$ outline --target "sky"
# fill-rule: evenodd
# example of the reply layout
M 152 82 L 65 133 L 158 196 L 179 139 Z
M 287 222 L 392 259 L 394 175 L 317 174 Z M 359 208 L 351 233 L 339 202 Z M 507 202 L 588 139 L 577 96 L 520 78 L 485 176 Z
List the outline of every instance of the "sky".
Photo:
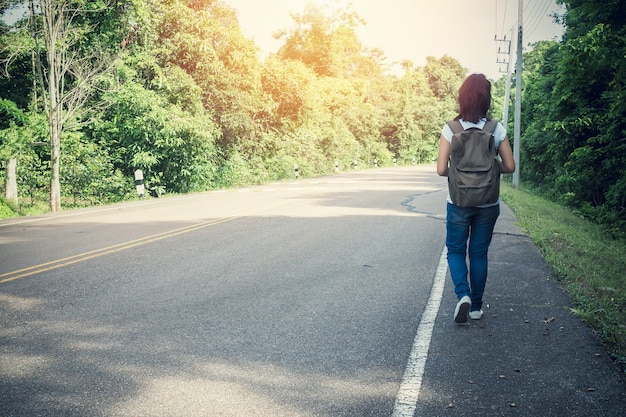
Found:
M 481 72 L 493 79 L 499 79 L 506 71 L 505 66 L 496 61 L 510 61 L 512 71 L 516 60 L 518 4 L 523 3 L 522 35 L 523 52 L 531 50 L 529 45 L 540 40 L 560 40 L 564 27 L 553 22 L 552 13 L 563 13 L 554 0 L 345 0 L 333 0 L 343 5 L 352 4 L 351 9 L 366 21 L 366 25 L 356 28 L 357 35 L 364 47 L 381 49 L 385 54 L 388 63 L 399 63 L 410 59 L 416 66 L 424 66 L 429 55 L 438 58 L 448 55 L 456 59 L 470 72 Z M 272 34 L 279 30 L 292 28 L 294 24 L 290 14 L 300 14 L 308 0 L 222 0 L 238 12 L 240 27 L 247 38 L 254 40 L 263 55 L 276 52 L 282 42 L 272 38 Z M 506 43 L 494 41 L 505 38 L 512 41 L 510 59 Z M 319 0 L 318 4 L 327 5 L 329 0 Z M 400 65 L 396 65 L 393 70 L 399 72 Z

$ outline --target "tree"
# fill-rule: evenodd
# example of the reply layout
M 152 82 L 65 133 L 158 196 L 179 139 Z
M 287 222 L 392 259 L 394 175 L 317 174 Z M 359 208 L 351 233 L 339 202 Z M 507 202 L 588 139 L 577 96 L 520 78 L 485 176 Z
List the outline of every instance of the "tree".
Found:
M 117 0 L 30 0 L 30 32 L 0 27 L 0 63 L 10 56 L 12 65 L 0 67 L 11 71 L 13 77 L 0 79 L 2 98 L 14 102 L 28 117 L 28 144 L 17 161 L 35 169 L 19 171 L 18 184 L 32 196 L 39 196 L 46 188 L 41 181 L 50 181 L 50 210 L 59 210 L 61 198 L 74 197 L 76 202 L 115 201 L 129 196 L 127 188 L 134 169 L 143 168 L 147 184 L 178 193 L 290 177 L 297 162 L 303 176 L 331 172 L 336 160 L 343 168 L 353 161 L 388 163 L 396 156 L 400 163 L 428 161 L 435 153 L 442 122 L 454 113 L 456 90 L 465 72 L 453 58 L 431 59 L 425 69 L 406 64 L 407 78 L 386 74 L 383 51 L 363 49 L 354 29 L 363 22 L 353 12 L 339 7 L 325 10 L 312 6 L 296 17 L 297 29 L 281 33 L 285 43 L 278 53 L 261 62 L 255 43 L 243 36 L 237 21 L 237 13 L 220 0 Z M 114 72 L 102 65 L 102 56 L 115 63 Z M 36 72 L 31 67 L 31 52 L 37 63 Z M 43 169 L 52 160 L 50 177 Z M 34 141 L 47 143 L 33 148 L 30 144 Z
M 424 69 L 424 73 L 432 91 L 435 96 L 443 100 L 450 100 L 455 101 L 461 84 L 468 71 L 455 59 L 445 54 L 442 58 L 438 59 L 431 56 L 427 58 L 427 63 Z
M 271 98 L 275 106 L 275 122 L 271 123 L 271 126 L 278 129 L 285 128 L 291 128 L 295 124 L 301 122 L 302 118 L 306 113 L 309 99 L 309 95 L 316 77 L 314 72 L 299 61 L 283 61 L 274 56 L 270 56 L 263 67 L 262 78 L 263 89 Z
M 339 7 L 327 13 L 319 5 L 308 2 L 302 14 L 291 14 L 297 26 L 292 31 L 281 31 L 276 34 L 277 39 L 284 38 L 284 44 L 277 53 L 282 60 L 297 60 L 311 68 L 320 76 L 326 76 L 343 78 L 354 75 L 358 70 L 361 54 L 361 44 L 358 40 L 354 30 L 358 25 L 365 22 L 357 14 L 346 9 Z
M 48 120 L 51 153 L 50 157 L 51 175 L 49 201 L 50 210 L 54 212 L 61 208 L 60 158 L 62 134 L 68 123 L 78 120 L 84 105 L 93 93 L 96 80 L 112 63 L 111 57 L 98 47 L 89 51 L 80 45 L 86 40 L 86 35 L 93 31 L 93 26 L 83 15 L 90 13 L 100 13 L 106 10 L 107 3 L 99 3 L 95 5 L 84 0 L 30 0 L 31 26 L 31 33 L 35 41 L 35 62 L 39 83 L 43 97 L 42 104 Z
M 539 41 L 528 53 L 524 54 L 524 78 L 522 124 L 525 128 L 522 135 L 521 146 L 521 159 L 522 175 L 525 181 L 536 186 L 546 183 L 554 183 L 557 173 L 563 169 L 564 162 L 555 152 L 559 145 L 554 122 L 555 101 L 563 91 L 555 89 L 557 75 L 556 68 L 559 57 L 559 43 L 552 41 Z
M 24 142 L 24 137 L 22 130 L 19 126 L 24 124 L 26 120 L 24 113 L 11 101 L 0 98 L 0 116 L 2 116 L 2 123 L 0 123 L 0 159 L 6 160 L 5 193 L 5 197 L 10 201 L 18 204 L 17 166 L 17 160 L 15 156 L 19 148 Z
M 626 164 L 626 123 L 623 116 L 626 111 L 626 63 L 623 58 L 626 53 L 626 2 L 614 0 L 600 3 L 589 0 L 564 0 L 567 10 L 563 17 L 566 29 L 562 43 L 540 42 L 531 53 L 525 55 L 523 124 L 526 128 L 523 133 L 522 173 L 532 184 L 541 188 L 544 192 L 569 205 L 585 216 L 608 225 L 617 236 L 626 234 L 626 174 L 622 167 Z
M 424 162 L 431 161 L 436 155 L 441 127 L 444 121 L 454 116 L 456 93 L 452 93 L 462 82 L 464 74 L 457 70 L 461 67 L 457 60 L 450 58 L 441 58 L 445 65 L 441 65 L 439 60 L 430 57 L 426 68 L 416 68 L 409 60 L 402 63 L 405 70 L 404 75 L 395 81 L 394 85 L 387 94 L 384 106 L 384 122 L 382 133 L 390 149 L 402 162 Z M 454 69 L 453 71 L 446 70 L 447 67 Z
M 245 38 L 239 28 L 235 11 L 219 2 L 210 2 L 198 8 L 192 8 L 184 1 L 175 0 L 167 3 L 157 30 L 161 47 L 158 51 L 161 67 L 179 66 L 191 76 L 201 91 L 202 102 L 212 118 L 221 126 L 222 134 L 219 139 L 218 143 L 225 155 L 240 151 L 246 152 L 255 148 L 254 143 L 265 129 L 263 115 L 269 111 L 263 93 L 261 77 L 261 66 L 257 56 L 258 49 L 251 40 Z
M 103 119 L 92 125 L 89 133 L 93 141 L 102 144 L 117 164 L 113 167 L 130 177 L 136 168 L 143 169 L 147 185 L 175 192 L 184 192 L 204 190 L 210 187 L 216 159 L 215 140 L 219 135 L 219 128 L 202 112 L 195 114 L 183 111 L 179 105 L 168 103 L 166 94 L 149 90 L 130 80 L 126 80 L 118 90 L 107 93 L 103 98 L 108 104 Z

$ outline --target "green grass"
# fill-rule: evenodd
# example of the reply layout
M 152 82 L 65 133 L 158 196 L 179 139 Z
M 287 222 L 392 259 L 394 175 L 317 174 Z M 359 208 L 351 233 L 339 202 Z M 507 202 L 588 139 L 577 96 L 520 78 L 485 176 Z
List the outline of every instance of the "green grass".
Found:
M 0 220 L 16 217 L 39 215 L 49 213 L 49 206 L 47 202 L 43 200 L 36 201 L 35 203 L 23 203 L 18 206 L 2 197 L 0 197 Z
M 8 218 L 17 217 L 21 215 L 17 207 L 17 205 L 6 199 L 2 196 L 0 196 L 0 220 Z
M 503 184 L 501 191 L 503 199 L 516 215 L 519 225 L 531 238 L 540 250 L 557 277 L 569 293 L 574 305 L 573 311 L 580 316 L 601 339 L 613 357 L 623 368 L 626 364 L 626 255 L 626 241 L 612 239 L 601 226 L 590 222 L 576 215 L 566 208 L 523 190 L 518 190 Z
M 50 212 L 47 195 L 37 195 L 38 198 L 32 202 L 28 199 L 23 199 L 18 206 L 11 202 L 7 201 L 4 197 L 0 196 L 0 220 L 16 217 L 27 216 L 33 216 L 45 214 L 49 214 Z M 87 201 L 80 201 L 76 203 L 70 198 L 63 198 L 62 203 L 62 211 L 91 207 L 99 204 Z M 120 202 L 131 201 L 137 198 L 133 196 Z M 106 202 L 102 204 L 116 204 L 111 202 Z M 148 195 L 145 199 L 154 198 Z

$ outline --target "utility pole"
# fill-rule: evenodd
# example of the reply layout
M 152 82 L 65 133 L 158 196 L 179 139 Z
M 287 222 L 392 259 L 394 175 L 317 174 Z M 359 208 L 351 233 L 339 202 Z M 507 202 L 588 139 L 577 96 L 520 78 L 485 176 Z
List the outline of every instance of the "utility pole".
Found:
M 515 109 L 514 132 L 514 145 L 513 154 L 516 167 L 513 176 L 513 188 L 519 188 L 520 174 L 520 158 L 521 124 L 521 110 L 522 76 L 522 66 L 523 22 L 523 0 L 518 0 L 518 34 L 517 51 L 516 74 L 516 90 Z
M 503 113 L 502 123 L 505 129 L 508 131 L 508 121 L 510 102 L 511 79 L 511 73 L 510 70 L 507 74 L 505 89 L 505 100 L 504 104 Z
M 511 40 L 507 40 L 505 35 L 504 39 L 495 39 L 495 41 L 499 43 L 498 50 L 498 57 L 496 62 L 499 64 L 499 72 L 507 75 L 505 90 L 504 107 L 502 117 L 502 123 L 506 130 L 507 129 L 508 121 L 510 98 L 511 76 L 510 66 L 511 44 Z

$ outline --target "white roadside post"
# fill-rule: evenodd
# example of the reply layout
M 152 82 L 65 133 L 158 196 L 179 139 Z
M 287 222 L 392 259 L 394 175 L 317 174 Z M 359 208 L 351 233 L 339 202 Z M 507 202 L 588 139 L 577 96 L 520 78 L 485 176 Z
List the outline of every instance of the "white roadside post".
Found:
M 143 173 L 141 169 L 137 169 L 134 173 L 136 189 L 137 194 L 139 197 L 143 197 L 145 192 L 144 187 L 144 180 Z

